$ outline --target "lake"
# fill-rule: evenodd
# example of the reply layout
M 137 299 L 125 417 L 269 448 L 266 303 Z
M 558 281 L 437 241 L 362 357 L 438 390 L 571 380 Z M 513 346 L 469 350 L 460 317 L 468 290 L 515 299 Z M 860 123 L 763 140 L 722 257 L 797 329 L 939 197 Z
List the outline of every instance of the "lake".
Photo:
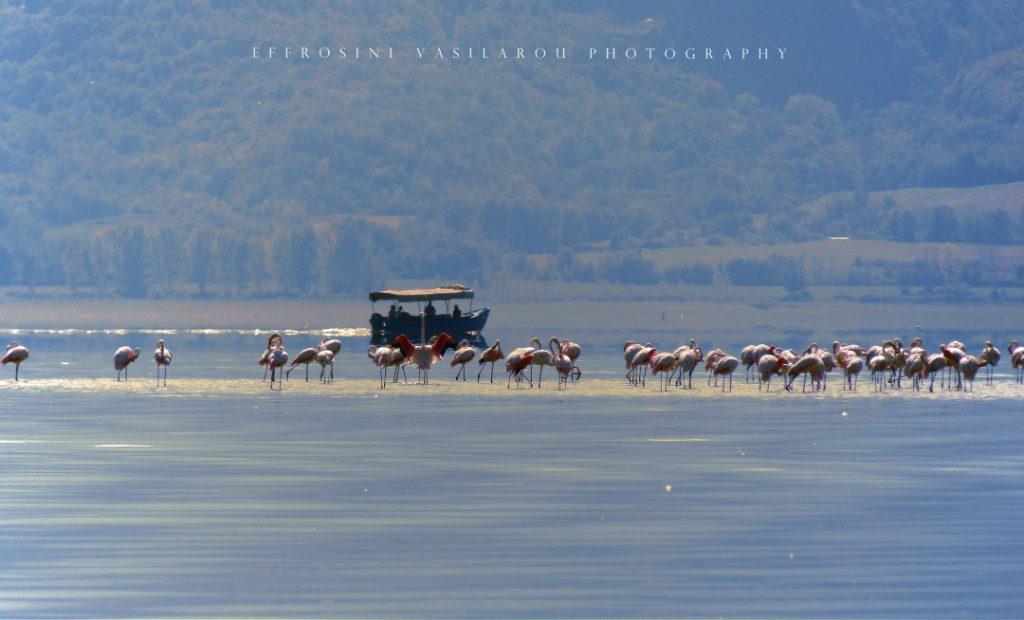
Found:
M 866 379 L 856 395 L 842 393 L 835 373 L 826 394 L 760 394 L 739 377 L 733 394 L 723 395 L 696 373 L 693 392 L 631 389 L 622 378 L 621 345 L 596 332 L 584 332 L 583 380 L 559 394 L 547 380 L 542 389 L 510 391 L 503 384 L 452 383 L 448 364 L 434 368 L 429 386 L 399 384 L 380 391 L 360 332 L 346 337 L 333 385 L 302 381 L 301 369 L 279 392 L 267 389 L 255 364 L 267 336 L 245 329 L 195 333 L 182 329 L 163 334 L 136 331 L 4 334 L 33 348 L 16 387 L 6 367 L 0 387 L 0 616 L 433 616 L 552 616 L 1019 617 L 1024 615 L 1024 474 L 1019 440 L 1024 389 L 1012 382 L 1005 358 L 993 387 L 978 383 L 973 394 L 873 393 Z M 144 349 L 127 385 L 114 382 L 110 356 L 120 344 L 136 344 Z M 156 388 L 151 348 L 161 334 L 176 353 L 167 388 Z M 286 334 L 291 354 L 318 341 L 317 331 Z M 506 352 L 532 334 L 525 328 L 503 340 Z

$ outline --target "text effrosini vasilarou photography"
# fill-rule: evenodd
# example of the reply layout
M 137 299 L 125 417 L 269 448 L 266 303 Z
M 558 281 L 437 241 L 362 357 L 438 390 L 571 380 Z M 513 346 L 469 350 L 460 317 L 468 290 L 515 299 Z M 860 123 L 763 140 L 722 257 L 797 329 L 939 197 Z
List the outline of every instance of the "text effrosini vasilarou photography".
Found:
M 0 618 L 536 618 L 1024 618 L 1021 436 L 1024 416 L 1024 4 L 1005 0 L 814 0 L 464 1 L 145 2 L 16 0 L 0 11 Z

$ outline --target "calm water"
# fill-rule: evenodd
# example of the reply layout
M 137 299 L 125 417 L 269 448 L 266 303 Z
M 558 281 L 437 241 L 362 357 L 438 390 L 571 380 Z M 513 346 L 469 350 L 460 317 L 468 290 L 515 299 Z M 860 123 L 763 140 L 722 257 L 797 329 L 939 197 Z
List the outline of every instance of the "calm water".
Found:
M 449 367 L 434 372 L 431 386 L 402 385 L 378 394 L 362 338 L 348 338 L 332 386 L 292 380 L 281 393 L 269 393 L 256 372 L 261 336 L 172 334 L 167 337 L 176 355 L 167 390 L 153 387 L 150 334 L 20 335 L 33 349 L 23 385 L 11 386 L 8 368 L 0 389 L 0 616 L 750 616 L 1021 617 L 1024 613 L 1024 459 L 1020 447 L 1024 394 L 1003 373 L 996 388 L 978 386 L 975 395 L 873 395 L 865 384 L 857 396 L 829 395 L 760 395 L 743 385 L 724 398 L 705 386 L 690 394 L 637 393 L 623 386 L 614 344 L 590 347 L 583 382 L 562 395 L 549 388 L 510 395 L 503 385 L 451 385 Z M 138 342 L 145 356 L 128 386 L 115 384 L 109 359 L 116 345 Z M 314 336 L 288 336 L 293 355 Z

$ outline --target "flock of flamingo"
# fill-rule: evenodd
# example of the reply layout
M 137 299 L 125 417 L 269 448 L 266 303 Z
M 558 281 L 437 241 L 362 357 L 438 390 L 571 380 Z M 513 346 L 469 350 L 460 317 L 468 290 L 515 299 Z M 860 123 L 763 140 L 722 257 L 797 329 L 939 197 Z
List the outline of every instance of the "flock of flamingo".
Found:
M 867 367 L 875 390 L 884 391 L 887 387 L 901 389 L 904 377 L 911 381 L 912 390 L 919 391 L 927 379 L 929 392 L 934 391 L 935 376 L 940 376 L 940 387 L 970 391 L 979 369 L 986 368 L 986 383 L 992 384 L 993 369 L 1000 362 L 1000 352 L 988 340 L 977 356 L 969 355 L 963 342 L 955 341 L 940 345 L 938 352 L 928 354 L 921 338 L 915 338 L 906 349 L 898 337 L 867 348 L 834 340 L 830 351 L 813 342 L 801 355 L 791 349 L 779 349 L 776 345 L 752 344 L 743 348 L 738 359 L 718 348 L 705 354 L 693 339 L 671 352 L 660 352 L 650 344 L 643 345 L 629 340 L 623 347 L 628 381 L 634 386 L 645 386 L 648 370 L 652 376 L 659 375 L 659 388 L 666 391 L 674 377 L 676 386 L 692 389 L 692 374 L 700 362 L 704 362 L 710 386 L 713 378 L 717 386 L 720 378 L 722 390 L 732 391 L 732 376 L 742 363 L 749 383 L 753 372 L 759 390 L 769 391 L 773 377 L 780 377 L 786 390 L 791 392 L 796 378 L 803 377 L 802 391 L 806 392 L 809 378 L 812 391 L 825 390 L 828 373 L 837 368 L 843 370 L 845 390 L 856 391 L 859 375 Z M 1024 383 L 1024 348 L 1015 339 L 1007 347 L 1017 383 Z
M 627 382 L 634 387 L 645 387 L 648 375 L 658 378 L 660 391 L 667 391 L 671 385 L 692 390 L 692 373 L 703 362 L 709 387 L 713 382 L 731 393 L 733 375 L 741 365 L 745 368 L 746 382 L 757 381 L 759 390 L 770 391 L 772 379 L 779 376 L 786 391 L 792 391 L 796 379 L 803 377 L 802 392 L 825 390 L 828 373 L 837 368 L 842 371 L 844 390 L 856 391 L 860 372 L 868 369 L 875 390 L 901 389 L 905 377 L 915 392 L 921 390 L 926 380 L 931 393 L 938 375 L 941 388 L 972 391 L 976 375 L 984 367 L 988 384 L 992 384 L 993 372 L 1002 356 L 989 340 L 977 356 L 968 354 L 963 342 L 955 341 L 940 345 L 937 352 L 929 354 L 918 337 L 906 348 L 898 337 L 867 348 L 835 341 L 830 350 L 813 343 L 801 353 L 767 344 L 747 345 L 736 358 L 717 348 L 705 354 L 695 340 L 670 351 L 659 351 L 654 345 L 627 341 L 623 347 Z M 467 364 L 478 359 L 477 383 L 490 363 L 490 383 L 494 382 L 494 365 L 503 359 L 508 386 L 541 387 L 545 366 L 554 367 L 560 391 L 583 375 L 576 363 L 583 351 L 579 344 L 552 336 L 545 349 L 539 339 L 505 354 L 499 341 L 479 352 L 465 340 L 457 343 L 445 332 L 418 346 L 401 334 L 385 346 L 371 346 L 366 355 L 378 369 L 380 389 L 386 389 L 390 372 L 392 382 L 398 381 L 400 371 L 407 383 L 406 366 L 416 365 L 419 383 L 428 384 L 430 370 L 452 348 L 450 367 L 459 367 L 454 379 L 467 381 Z M 319 346 L 304 349 L 290 361 L 281 335 L 274 332 L 258 362 L 271 389 L 282 384 L 299 365 L 305 366 L 305 381 L 309 381 L 309 365 L 315 362 L 321 367 L 320 382 L 334 382 L 334 360 L 341 350 L 341 340 L 323 338 Z M 128 366 L 139 358 L 141 349 L 122 346 L 113 353 L 117 381 L 128 380 Z M 153 354 L 158 384 L 167 385 L 167 371 L 174 357 L 161 338 Z M 0 365 L 14 364 L 15 381 L 19 380 L 20 365 L 30 356 L 28 348 L 14 341 L 8 344 Z M 1014 339 L 1007 348 L 1016 383 L 1024 383 L 1024 348 Z M 533 377 L 534 367 L 539 367 L 536 384 Z

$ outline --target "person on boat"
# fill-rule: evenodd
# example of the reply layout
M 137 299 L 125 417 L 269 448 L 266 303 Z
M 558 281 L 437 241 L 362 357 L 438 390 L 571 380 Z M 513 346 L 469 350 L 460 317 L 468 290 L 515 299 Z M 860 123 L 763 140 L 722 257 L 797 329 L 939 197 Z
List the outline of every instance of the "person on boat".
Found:
M 406 318 L 410 316 L 406 311 L 405 311 L 403 306 L 399 305 L 398 308 L 398 316 L 402 318 Z
M 432 303 L 433 302 L 428 302 L 425 309 L 425 313 L 428 318 L 433 318 L 436 314 L 436 310 Z
M 461 318 L 462 314 L 462 312 L 458 305 L 459 304 L 454 304 L 451 315 L 453 319 L 457 319 Z
M 397 313 L 397 305 L 393 303 L 390 307 L 388 314 L 388 318 L 390 319 L 394 319 L 396 317 Z

